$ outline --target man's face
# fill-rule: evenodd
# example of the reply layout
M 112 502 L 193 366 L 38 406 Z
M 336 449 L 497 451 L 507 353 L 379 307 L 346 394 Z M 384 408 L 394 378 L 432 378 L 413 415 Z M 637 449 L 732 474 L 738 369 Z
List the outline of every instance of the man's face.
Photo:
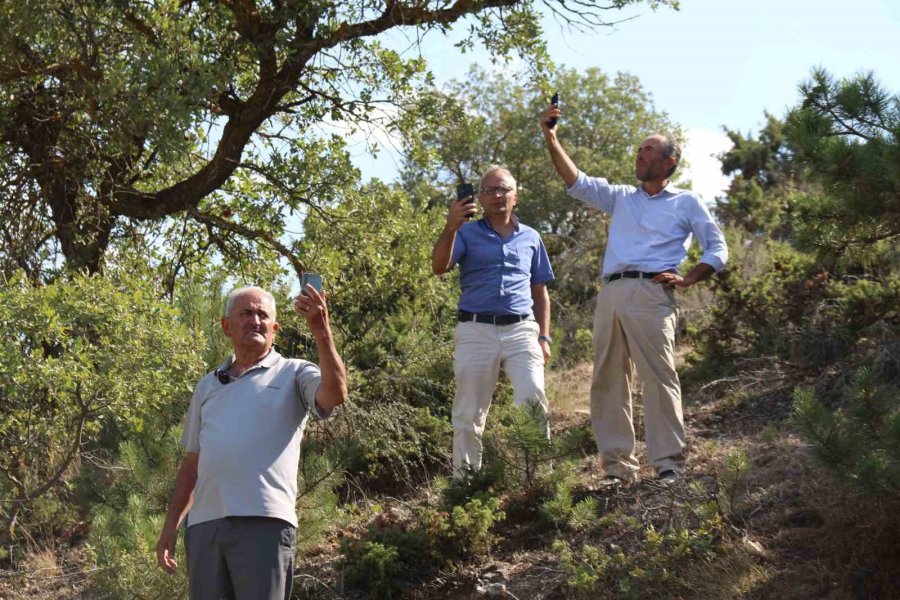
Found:
M 501 171 L 497 171 L 484 178 L 479 196 L 479 200 L 483 208 L 485 216 L 504 216 L 512 213 L 513 208 L 517 202 L 517 192 L 511 176 Z
M 276 321 L 275 309 L 271 302 L 261 293 L 255 290 L 248 290 L 236 298 L 229 314 L 221 320 L 222 327 L 225 334 L 231 341 L 236 352 L 241 349 L 262 354 L 268 352 L 274 341 L 275 333 L 279 330 L 279 325 Z
M 664 158 L 663 151 L 664 139 L 660 136 L 652 136 L 644 140 L 638 150 L 635 165 L 636 178 L 641 181 L 658 181 L 666 178 L 666 174 L 676 162 L 671 158 Z

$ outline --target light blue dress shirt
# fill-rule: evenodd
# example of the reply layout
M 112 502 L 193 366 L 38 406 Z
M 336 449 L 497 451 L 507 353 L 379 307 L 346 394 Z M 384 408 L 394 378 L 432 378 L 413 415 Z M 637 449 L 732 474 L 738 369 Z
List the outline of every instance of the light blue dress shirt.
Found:
M 694 192 L 677 188 L 670 183 L 659 193 L 651 197 L 641 188 L 629 185 L 610 185 L 606 179 L 590 177 L 579 171 L 576 181 L 568 190 L 569 195 L 589 205 L 612 215 L 603 265 L 603 276 L 625 271 L 660 272 L 676 268 L 686 257 L 692 234 L 696 236 L 703 251 L 700 261 L 720 272 L 727 261 L 728 253 L 724 237 L 705 204 Z
M 452 254 L 452 265 L 459 263 L 461 292 L 458 308 L 469 312 L 499 315 L 532 315 L 533 302 L 530 285 L 551 282 L 554 278 L 546 250 L 537 231 L 513 218 L 516 226 L 509 238 L 503 239 L 484 218 L 466 223 L 457 231 Z

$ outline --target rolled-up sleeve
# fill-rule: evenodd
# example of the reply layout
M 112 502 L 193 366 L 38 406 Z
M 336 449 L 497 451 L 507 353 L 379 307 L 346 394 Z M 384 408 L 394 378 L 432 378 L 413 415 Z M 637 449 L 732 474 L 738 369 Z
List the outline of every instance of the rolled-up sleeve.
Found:
M 567 188 L 567 192 L 570 196 L 587 204 L 592 207 L 608 213 L 612 213 L 615 206 L 617 188 L 621 186 L 610 185 L 606 179 L 587 176 L 581 171 L 579 171 L 575 182 L 572 186 Z
M 728 259 L 728 251 L 724 236 L 721 230 L 715 222 L 709 210 L 699 197 L 692 196 L 693 200 L 691 215 L 691 230 L 697 238 L 703 252 L 700 262 L 710 265 L 717 272 L 723 269 Z

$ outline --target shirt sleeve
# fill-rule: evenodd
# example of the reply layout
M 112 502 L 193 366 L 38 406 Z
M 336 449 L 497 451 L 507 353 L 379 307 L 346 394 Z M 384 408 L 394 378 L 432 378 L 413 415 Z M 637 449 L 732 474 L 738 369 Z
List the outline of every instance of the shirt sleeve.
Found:
M 299 400 L 305 407 L 308 413 L 314 414 L 318 418 L 323 420 L 329 418 L 333 412 L 332 410 L 326 411 L 320 409 L 316 402 L 316 394 L 321 382 L 321 373 L 319 367 L 312 363 L 307 361 L 302 361 L 294 376 L 295 380 L 295 384 L 298 394 Z
M 537 240 L 537 247 L 532 257 L 531 274 L 531 284 L 541 284 L 550 282 L 554 280 L 554 275 L 546 249 L 539 234 L 535 233 Z
M 724 236 L 712 216 L 709 210 L 699 197 L 691 195 L 692 201 L 690 215 L 690 222 L 691 230 L 697 238 L 703 253 L 700 262 L 710 265 L 717 272 L 723 269 L 728 259 L 728 251 Z
M 464 234 L 463 232 L 465 225 L 458 230 L 457 231 L 454 241 L 453 250 L 451 258 L 451 268 L 457 264 L 465 256 L 466 250 L 466 246 Z
M 579 171 L 575 182 L 571 187 L 567 188 L 567 192 L 570 196 L 587 204 L 592 207 L 608 213 L 612 213 L 615 207 L 617 191 L 620 186 L 614 186 L 608 183 L 607 179 L 601 178 L 590 177 Z
M 200 452 L 199 438 L 201 421 L 201 402 L 202 394 L 201 390 L 205 387 L 202 379 L 197 385 L 194 390 L 185 421 L 182 436 L 180 442 L 181 447 L 188 452 L 196 453 Z

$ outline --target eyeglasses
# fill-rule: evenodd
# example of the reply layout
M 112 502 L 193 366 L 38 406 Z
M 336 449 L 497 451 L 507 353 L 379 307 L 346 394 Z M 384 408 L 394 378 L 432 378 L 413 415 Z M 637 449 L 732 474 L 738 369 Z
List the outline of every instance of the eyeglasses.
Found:
M 494 186 L 496 187 L 482 188 L 480 193 L 491 196 L 500 193 L 501 195 L 505 195 L 515 190 L 513 188 L 506 186 Z

